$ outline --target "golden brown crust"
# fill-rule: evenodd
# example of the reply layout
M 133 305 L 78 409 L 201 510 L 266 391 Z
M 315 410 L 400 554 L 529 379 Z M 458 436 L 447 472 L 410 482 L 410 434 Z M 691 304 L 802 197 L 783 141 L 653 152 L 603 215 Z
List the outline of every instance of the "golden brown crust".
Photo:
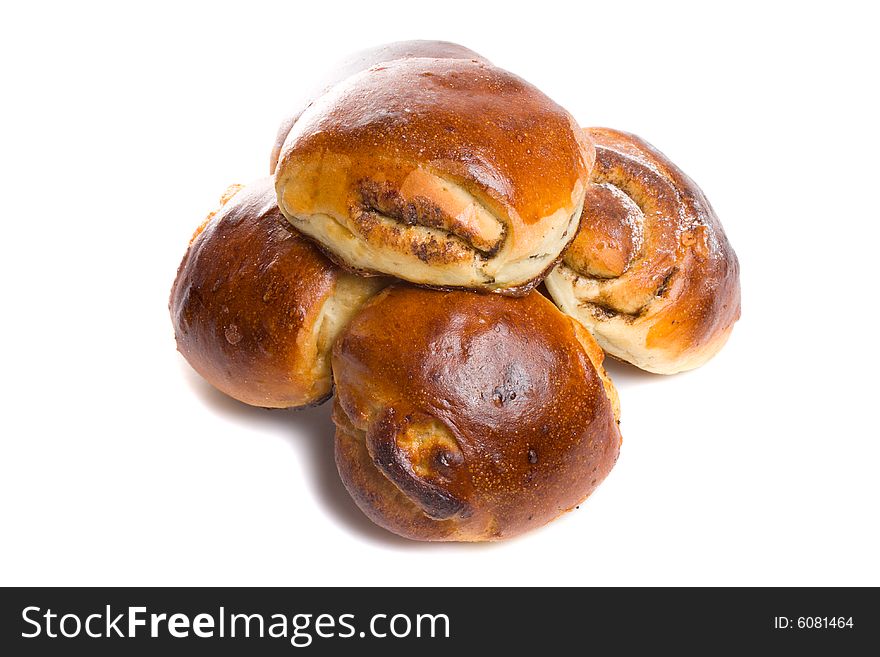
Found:
M 287 137 L 275 178 L 281 209 L 296 228 L 318 240 L 353 268 L 385 272 L 419 284 L 506 292 L 537 281 L 573 238 L 594 154 L 591 146 L 569 114 L 522 79 L 480 60 L 417 58 L 387 62 L 346 79 L 321 97 L 299 118 Z
M 181 263 L 172 290 L 169 306 L 179 351 L 199 374 L 220 390 L 245 403 L 266 407 L 295 407 L 318 403 L 330 395 L 329 344 L 320 329 L 343 274 L 320 254 L 308 240 L 282 226 L 271 179 L 264 179 L 224 197 L 222 206 L 197 232 Z
M 699 366 L 717 352 L 725 342 L 740 313 L 739 264 L 712 207 L 697 185 L 661 153 L 637 136 L 610 129 L 593 128 L 586 131 L 596 147 L 597 158 L 578 234 L 560 265 L 547 279 L 547 287 L 561 308 L 581 320 L 608 353 L 656 373 L 673 373 Z
M 364 71 L 377 64 L 394 60 L 426 57 L 444 59 L 467 59 L 488 62 L 485 58 L 472 50 L 451 42 L 430 40 L 409 40 L 389 43 L 360 51 L 348 57 L 333 68 L 290 116 L 284 120 L 278 130 L 270 157 L 270 175 L 275 172 L 280 151 L 293 124 L 311 102 L 334 85 L 357 73 Z
M 474 541 L 503 539 L 542 525 L 581 502 L 604 479 L 616 460 L 620 444 L 613 387 L 601 369 L 601 352 L 588 335 L 537 292 L 521 298 L 459 292 L 438 292 L 401 285 L 388 288 L 368 302 L 337 340 L 332 356 L 337 388 L 334 417 L 337 427 L 337 462 L 343 481 L 358 504 L 373 521 L 400 535 L 413 539 Z

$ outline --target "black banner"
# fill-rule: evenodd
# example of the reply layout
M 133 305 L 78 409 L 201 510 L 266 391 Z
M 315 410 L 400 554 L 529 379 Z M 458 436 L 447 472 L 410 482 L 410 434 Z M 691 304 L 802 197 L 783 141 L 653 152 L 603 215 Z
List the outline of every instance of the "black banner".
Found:
M 549 589 L 543 588 L 475 589 L 450 588 L 440 589 L 401 588 L 373 589 L 317 588 L 281 589 L 50 588 L 2 590 L 0 649 L 4 655 L 61 655 L 75 650 L 91 655 L 150 654 L 348 654 L 364 650 L 386 654 L 448 655 L 450 650 L 514 650 L 516 655 L 540 651 L 588 653 L 608 644 L 623 650 L 650 647 L 674 654 L 714 654 L 720 649 L 829 651 L 825 654 L 854 654 L 853 649 L 880 645 L 880 606 L 875 589 Z

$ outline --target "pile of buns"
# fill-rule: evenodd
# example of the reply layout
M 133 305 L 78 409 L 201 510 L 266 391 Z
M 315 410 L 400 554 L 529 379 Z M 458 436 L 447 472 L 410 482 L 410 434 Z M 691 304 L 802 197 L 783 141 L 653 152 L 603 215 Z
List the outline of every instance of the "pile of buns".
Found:
M 335 391 L 336 461 L 344 485 L 366 516 L 394 533 L 418 540 L 473 541 L 505 539 L 548 522 L 587 498 L 615 465 L 621 442 L 617 393 L 602 364 L 605 353 L 651 372 L 670 374 L 701 366 L 723 346 L 740 314 L 739 264 L 715 214 L 699 188 L 661 153 L 635 135 L 608 129 L 582 129 L 572 116 L 533 86 L 468 49 L 446 42 L 419 41 L 390 44 L 356 55 L 338 67 L 281 127 L 270 160 L 270 177 L 230 189 L 194 235 L 172 286 L 170 309 L 179 351 L 208 382 L 242 402 L 271 409 L 320 404 Z

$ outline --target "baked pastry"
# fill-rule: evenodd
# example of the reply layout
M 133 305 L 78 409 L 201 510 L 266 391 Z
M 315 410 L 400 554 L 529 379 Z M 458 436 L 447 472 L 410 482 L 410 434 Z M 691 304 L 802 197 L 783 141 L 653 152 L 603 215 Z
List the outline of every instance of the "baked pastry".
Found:
M 713 209 L 699 187 L 660 152 L 635 135 L 609 129 L 591 128 L 586 131 L 595 145 L 597 156 L 578 234 L 559 266 L 545 280 L 549 293 L 562 310 L 580 320 L 609 354 L 654 373 L 670 374 L 699 367 L 722 348 L 740 314 L 739 262 Z
M 357 52 L 342 61 L 305 95 L 295 110 L 279 127 L 270 157 L 270 174 L 274 173 L 281 148 L 292 126 L 305 108 L 318 97 L 335 84 L 355 74 L 387 61 L 425 57 L 447 59 L 466 59 L 488 62 L 485 58 L 472 50 L 451 42 L 430 40 L 409 40 L 389 43 Z
M 330 349 L 334 338 L 359 306 L 387 282 L 382 279 L 365 279 L 344 272 L 327 260 L 308 240 L 283 226 L 271 180 L 267 178 L 246 187 L 232 187 L 221 201 L 222 205 L 196 232 L 177 272 L 169 304 L 178 350 L 201 376 L 221 391 L 245 403 L 265 407 L 295 407 L 319 403 L 331 394 Z
M 617 395 L 602 366 L 603 352 L 583 328 L 536 291 L 521 298 L 453 291 L 443 292 L 396 284 L 377 295 L 363 307 L 336 341 L 332 359 L 336 388 L 333 416 L 336 427 L 336 460 L 341 479 L 359 507 L 376 523 L 408 539 L 443 541 L 478 541 L 504 539 L 549 522 L 585 499 L 607 475 L 617 459 L 620 443 Z
M 445 288 L 457 287 L 519 295 L 529 292 L 555 263 L 576 232 L 594 154 L 592 146 L 567 112 L 522 79 L 480 60 L 413 58 L 382 63 L 336 84 L 303 112 L 286 137 L 275 176 L 280 209 L 296 228 L 316 241 L 338 264 L 362 273 L 385 273 L 422 285 Z

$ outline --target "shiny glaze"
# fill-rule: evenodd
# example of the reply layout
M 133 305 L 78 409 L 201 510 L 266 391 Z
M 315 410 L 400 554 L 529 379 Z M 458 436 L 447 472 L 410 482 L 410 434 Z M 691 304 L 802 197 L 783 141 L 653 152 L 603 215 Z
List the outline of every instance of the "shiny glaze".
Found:
M 306 97 L 297 108 L 279 127 L 270 157 L 270 174 L 274 173 L 281 149 L 293 124 L 311 102 L 335 84 L 380 63 L 400 59 L 407 59 L 420 57 L 453 58 L 488 61 L 477 53 L 467 48 L 451 42 L 428 40 L 409 40 L 389 43 L 357 52 L 342 61 L 329 72 L 324 77 Z
M 617 459 L 620 442 L 610 381 L 602 381 L 601 352 L 586 333 L 577 334 L 577 324 L 536 291 L 522 298 L 427 290 L 400 285 L 385 290 L 367 303 L 338 339 L 333 350 L 333 369 L 336 382 L 337 465 L 348 490 L 365 513 L 379 524 L 400 535 L 422 540 L 492 540 L 505 538 L 546 523 L 583 500 L 602 481 Z
M 563 264 L 579 276 L 574 290 L 591 331 L 601 335 L 603 323 L 613 322 L 645 335 L 643 349 L 656 350 L 663 363 L 656 371 L 673 370 L 686 361 L 698 362 L 700 349 L 718 349 L 717 340 L 724 340 L 740 314 L 739 263 L 715 213 L 699 187 L 659 151 L 635 135 L 609 129 L 593 128 L 586 130 L 596 148 L 596 160 L 578 234 L 564 258 Z
M 309 241 L 284 227 L 270 179 L 263 179 L 235 193 L 196 233 L 182 261 L 173 286 L 169 305 L 179 351 L 203 377 L 223 392 L 246 403 L 266 407 L 286 407 L 307 405 L 322 401 L 330 394 L 330 374 L 327 365 L 318 368 L 317 346 L 312 338 L 313 325 L 325 301 L 332 295 L 340 269 L 324 258 Z

